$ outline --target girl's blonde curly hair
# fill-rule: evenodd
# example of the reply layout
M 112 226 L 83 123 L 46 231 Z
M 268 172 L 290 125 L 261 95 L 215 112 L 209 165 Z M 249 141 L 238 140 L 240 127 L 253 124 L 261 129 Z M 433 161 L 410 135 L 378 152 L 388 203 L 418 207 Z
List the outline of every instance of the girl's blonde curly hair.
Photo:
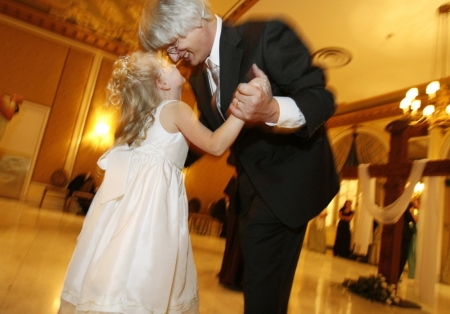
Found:
M 107 106 L 111 105 L 122 108 L 122 113 L 119 125 L 115 132 L 115 146 L 126 144 L 135 146 L 139 146 L 145 138 L 146 132 L 153 123 L 155 110 L 162 100 L 162 97 L 157 87 L 157 81 L 161 74 L 161 67 L 156 54 L 151 52 L 136 51 L 130 55 L 122 56 L 114 63 L 113 71 L 107 86 Z

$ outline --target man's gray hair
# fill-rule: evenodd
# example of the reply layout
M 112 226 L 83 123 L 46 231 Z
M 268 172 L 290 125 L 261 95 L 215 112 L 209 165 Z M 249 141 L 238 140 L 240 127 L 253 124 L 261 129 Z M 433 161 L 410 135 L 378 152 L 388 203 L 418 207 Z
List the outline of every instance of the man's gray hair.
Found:
M 202 19 L 209 20 L 214 19 L 214 14 L 207 0 L 149 0 L 144 4 L 139 27 L 139 37 L 142 48 L 146 50 L 156 50 L 167 47 L 181 37 L 185 37 L 187 33 L 202 25 Z

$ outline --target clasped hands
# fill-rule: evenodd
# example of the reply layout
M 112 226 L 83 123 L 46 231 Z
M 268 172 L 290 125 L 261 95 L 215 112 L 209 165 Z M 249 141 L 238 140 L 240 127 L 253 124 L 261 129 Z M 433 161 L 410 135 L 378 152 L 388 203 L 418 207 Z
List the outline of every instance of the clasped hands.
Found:
M 237 88 L 234 95 L 234 98 L 229 108 L 231 114 L 242 120 L 250 122 L 256 122 L 277 123 L 279 116 L 279 106 L 277 101 L 273 97 L 270 82 L 264 72 L 258 68 L 256 64 L 253 64 L 252 69 L 255 78 L 248 83 L 241 83 Z

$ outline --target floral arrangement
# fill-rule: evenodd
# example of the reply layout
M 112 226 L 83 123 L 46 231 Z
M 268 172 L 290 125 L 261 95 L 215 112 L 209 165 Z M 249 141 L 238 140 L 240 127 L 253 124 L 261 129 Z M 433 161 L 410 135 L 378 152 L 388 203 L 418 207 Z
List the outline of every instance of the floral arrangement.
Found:
M 388 284 L 385 277 L 381 274 L 377 274 L 379 275 L 361 276 L 357 280 L 345 279 L 342 285 L 350 291 L 370 300 L 385 303 L 389 305 L 394 304 L 396 305 L 400 303 L 400 298 L 396 296 L 396 288 L 395 284 Z

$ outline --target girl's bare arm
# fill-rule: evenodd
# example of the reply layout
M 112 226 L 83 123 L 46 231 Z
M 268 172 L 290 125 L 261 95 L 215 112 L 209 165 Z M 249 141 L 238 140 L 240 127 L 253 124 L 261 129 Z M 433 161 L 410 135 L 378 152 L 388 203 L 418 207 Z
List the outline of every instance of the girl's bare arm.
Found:
M 179 131 L 190 141 L 197 147 L 210 154 L 218 156 L 223 154 L 231 145 L 235 141 L 245 122 L 237 118 L 232 115 L 225 121 L 223 125 L 214 132 L 211 131 L 200 122 L 189 105 L 181 101 L 168 103 L 163 109 L 161 113 L 161 123 L 168 132 L 175 132 Z

